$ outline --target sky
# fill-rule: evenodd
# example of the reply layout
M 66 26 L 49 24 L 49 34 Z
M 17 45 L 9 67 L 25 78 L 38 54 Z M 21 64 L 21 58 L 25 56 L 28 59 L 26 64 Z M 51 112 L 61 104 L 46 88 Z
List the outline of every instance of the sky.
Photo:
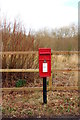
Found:
M 74 23 L 74 24 L 78 24 L 78 1 L 80 0 L 0 0 L 0 19 L 2 19 L 2 21 L 5 17 L 6 18 L 8 22 L 12 22 L 13 23 L 16 19 L 18 23 L 19 22 L 23 24 L 21 25 L 24 25 L 27 30 L 29 29 L 36 30 L 47 28 L 48 29 L 52 29 L 56 28 L 70 25 Z

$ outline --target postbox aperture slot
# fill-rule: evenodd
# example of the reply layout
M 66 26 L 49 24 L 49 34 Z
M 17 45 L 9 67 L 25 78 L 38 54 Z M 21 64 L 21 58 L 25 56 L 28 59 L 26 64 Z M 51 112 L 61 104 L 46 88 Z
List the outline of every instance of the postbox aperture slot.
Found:
M 50 55 L 50 52 L 40 52 L 40 55 Z

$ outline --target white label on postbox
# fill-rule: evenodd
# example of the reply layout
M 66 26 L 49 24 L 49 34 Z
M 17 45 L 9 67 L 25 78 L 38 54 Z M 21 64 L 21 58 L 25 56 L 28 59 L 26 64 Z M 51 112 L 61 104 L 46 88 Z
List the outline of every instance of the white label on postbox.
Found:
M 43 72 L 48 72 L 47 63 L 43 63 Z

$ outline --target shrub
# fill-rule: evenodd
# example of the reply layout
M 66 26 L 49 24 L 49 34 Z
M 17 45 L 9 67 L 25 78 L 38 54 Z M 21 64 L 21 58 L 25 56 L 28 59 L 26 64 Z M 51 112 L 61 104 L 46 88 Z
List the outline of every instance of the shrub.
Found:
M 22 87 L 26 85 L 26 80 L 25 79 L 23 80 L 24 79 L 19 79 L 16 83 L 16 87 Z

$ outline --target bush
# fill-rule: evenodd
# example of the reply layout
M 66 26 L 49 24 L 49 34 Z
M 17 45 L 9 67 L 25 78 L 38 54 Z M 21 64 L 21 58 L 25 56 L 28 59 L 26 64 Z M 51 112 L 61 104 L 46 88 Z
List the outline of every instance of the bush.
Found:
M 26 85 L 26 80 L 25 79 L 23 80 L 24 79 L 19 79 L 16 83 L 16 87 L 22 87 Z

